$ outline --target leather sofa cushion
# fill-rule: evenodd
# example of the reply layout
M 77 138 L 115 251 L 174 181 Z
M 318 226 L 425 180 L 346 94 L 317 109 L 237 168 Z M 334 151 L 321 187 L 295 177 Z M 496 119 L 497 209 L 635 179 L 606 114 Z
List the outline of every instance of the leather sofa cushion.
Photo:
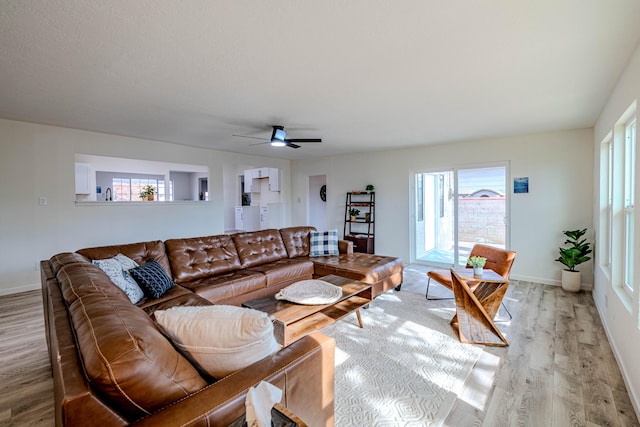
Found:
M 137 243 L 98 247 L 81 249 L 76 252 L 92 260 L 111 258 L 121 253 L 136 261 L 140 265 L 145 263 L 151 258 L 155 259 L 163 268 L 167 274 L 171 277 L 172 275 L 169 261 L 165 251 L 165 247 L 164 242 L 158 240 L 154 241 L 142 242 Z
M 175 283 L 181 283 L 236 270 L 240 268 L 240 260 L 234 243 L 229 235 L 214 236 L 179 239 L 170 239 L 165 242 L 167 254 L 169 258 Z
M 90 263 L 74 263 L 61 267 L 57 275 L 63 296 L 69 308 L 69 316 L 74 329 L 78 348 L 87 377 L 93 386 L 110 402 L 111 406 L 118 409 L 123 417 L 131 421 L 149 414 L 208 385 L 194 367 L 180 354 L 157 328 L 151 318 L 141 309 L 131 303 L 126 295 L 110 281 L 104 272 Z
M 261 272 L 266 278 L 266 287 L 278 286 L 312 278 L 314 270 L 313 262 L 308 259 L 290 259 L 286 258 L 278 261 L 251 267 L 250 271 Z
M 158 305 L 165 302 L 169 302 L 185 295 L 194 295 L 189 290 L 179 285 L 175 285 L 170 289 L 163 295 L 159 298 L 144 298 L 135 305 L 146 310 L 149 307 L 153 306 Z
M 157 300 L 151 300 L 142 305 L 138 305 L 152 318 L 156 310 L 165 310 L 172 307 L 179 306 L 198 306 L 211 305 L 211 303 L 205 299 L 183 288 L 179 285 L 175 285 L 164 297 L 169 296 L 172 292 L 179 290 L 179 293 L 175 294 L 168 298 L 160 298 Z
M 280 233 L 284 244 L 288 254 L 289 258 L 293 258 L 303 256 L 308 256 L 310 251 L 310 231 L 316 231 L 316 227 L 306 226 L 300 226 L 298 227 L 291 227 L 280 229 Z
M 231 235 L 237 249 L 242 268 L 247 268 L 279 260 L 288 257 L 286 249 L 279 231 L 275 229 L 268 229 L 259 231 L 240 233 Z
M 91 262 L 88 258 L 78 253 L 73 253 L 68 252 L 64 253 L 57 254 L 50 258 L 50 265 L 54 274 L 58 272 L 62 266 L 69 264 L 76 263 L 80 263 Z
M 267 279 L 265 275 L 261 273 L 252 271 L 241 270 L 233 272 L 182 283 L 184 287 L 213 303 L 218 303 L 223 302 L 228 303 L 242 297 L 247 294 L 258 291 L 264 291 Z
M 395 274 L 402 274 L 404 263 L 402 259 L 398 258 L 369 254 L 359 253 L 343 254 L 336 256 L 332 256 L 312 258 L 315 270 L 314 275 L 319 276 L 333 274 L 371 284 L 375 284 L 379 281 Z

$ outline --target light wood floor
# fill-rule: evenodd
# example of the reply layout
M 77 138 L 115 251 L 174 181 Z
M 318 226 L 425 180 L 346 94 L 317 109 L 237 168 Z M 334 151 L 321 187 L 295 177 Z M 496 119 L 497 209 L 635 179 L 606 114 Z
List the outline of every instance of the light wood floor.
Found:
M 464 389 L 448 415 L 446 426 L 589 426 L 640 426 L 638 422 L 615 360 L 607 341 L 590 293 L 568 294 L 557 287 L 512 281 L 505 300 L 514 320 L 498 324 L 511 345 L 505 348 L 482 347 L 485 353 L 476 365 Z M 41 296 L 38 290 L 0 297 L 0 426 L 53 425 L 53 387 L 45 340 Z M 403 290 L 425 291 L 426 286 L 425 267 L 409 265 Z M 431 290 L 445 297 L 447 291 L 435 285 Z M 425 309 L 429 309 L 429 301 L 425 301 Z
M 44 332 L 44 322 L 41 291 L 32 291 L 0 297 L 0 426 L 46 426 L 54 424 L 53 391 L 53 381 Z
M 460 426 L 639 426 L 637 418 L 590 293 L 582 292 L 575 294 L 564 292 L 561 288 L 512 280 L 504 300 L 513 317 L 509 322 L 504 309 L 500 309 L 498 327 L 509 342 L 509 347 L 483 347 L 484 354 L 476 365 L 465 389 L 447 418 L 447 426 Z M 424 292 L 427 280 L 425 276 L 428 268 L 411 264 L 406 275 L 417 279 L 406 282 L 406 289 Z M 453 296 L 450 291 L 432 282 L 428 296 Z M 425 300 L 425 308 L 433 303 Z

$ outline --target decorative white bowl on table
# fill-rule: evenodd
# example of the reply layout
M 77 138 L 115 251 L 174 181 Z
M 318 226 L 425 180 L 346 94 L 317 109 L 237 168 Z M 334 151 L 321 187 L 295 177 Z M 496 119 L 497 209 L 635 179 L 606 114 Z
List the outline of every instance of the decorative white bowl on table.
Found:
M 315 305 L 330 304 L 339 300 L 342 296 L 342 288 L 325 281 L 317 279 L 310 279 L 297 282 L 281 290 L 274 297 L 279 300 L 285 300 L 299 304 L 310 305 Z

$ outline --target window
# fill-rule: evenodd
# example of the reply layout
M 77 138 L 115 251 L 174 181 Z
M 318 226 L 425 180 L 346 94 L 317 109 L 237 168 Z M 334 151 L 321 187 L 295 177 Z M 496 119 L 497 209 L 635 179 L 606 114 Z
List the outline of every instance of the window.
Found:
M 601 242 L 599 249 L 600 254 L 599 258 L 600 264 L 610 276 L 611 272 L 612 234 L 613 204 L 613 153 L 612 136 L 610 132 L 601 145 L 600 167 L 601 171 L 600 196 L 600 235 L 599 242 Z
M 624 217 L 624 247 L 623 265 L 624 288 L 631 294 L 634 289 L 633 281 L 634 277 L 634 271 L 633 267 L 634 259 L 634 246 L 635 242 L 634 233 L 634 206 L 636 147 L 636 122 L 635 117 L 625 124 L 624 143 Z
M 417 221 L 424 221 L 424 182 L 422 174 L 416 174 L 417 186 L 416 191 L 417 201 Z
M 636 132 L 637 108 L 635 100 L 615 123 L 613 131 L 603 139 L 600 150 L 600 202 L 598 254 L 599 265 L 605 274 L 609 275 L 610 282 L 627 309 L 633 310 L 631 303 L 635 298 L 638 291 L 634 285 L 635 271 L 634 267 L 635 245 L 635 217 L 636 165 L 637 161 L 636 146 Z
M 114 177 L 112 181 L 113 185 L 113 201 L 142 201 L 139 195 L 145 185 L 150 185 L 156 189 L 157 199 L 159 201 L 171 200 L 171 190 L 168 199 L 166 196 L 165 185 L 164 180 L 130 178 Z
M 508 164 L 492 165 L 485 165 L 455 169 L 416 173 L 422 176 L 424 192 L 416 193 L 413 203 L 424 206 L 424 221 L 416 221 L 412 225 L 413 239 L 412 258 L 417 262 L 440 268 L 447 268 L 453 265 L 464 265 L 474 242 L 483 242 L 499 248 L 508 247 L 508 207 L 506 195 Z

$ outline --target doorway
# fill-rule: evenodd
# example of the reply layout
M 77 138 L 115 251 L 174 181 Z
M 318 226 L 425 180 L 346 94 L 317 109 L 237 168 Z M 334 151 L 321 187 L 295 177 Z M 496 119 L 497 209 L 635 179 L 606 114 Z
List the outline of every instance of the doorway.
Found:
M 413 258 L 415 262 L 441 268 L 465 264 L 472 247 L 478 242 L 501 248 L 508 248 L 508 220 L 507 165 L 485 167 L 473 167 L 415 173 L 413 179 L 415 192 L 414 203 L 415 209 Z
M 327 215 L 326 200 L 327 198 L 326 175 L 316 175 L 314 176 L 309 176 L 308 209 L 308 219 L 307 223 L 319 230 L 327 230 Z

